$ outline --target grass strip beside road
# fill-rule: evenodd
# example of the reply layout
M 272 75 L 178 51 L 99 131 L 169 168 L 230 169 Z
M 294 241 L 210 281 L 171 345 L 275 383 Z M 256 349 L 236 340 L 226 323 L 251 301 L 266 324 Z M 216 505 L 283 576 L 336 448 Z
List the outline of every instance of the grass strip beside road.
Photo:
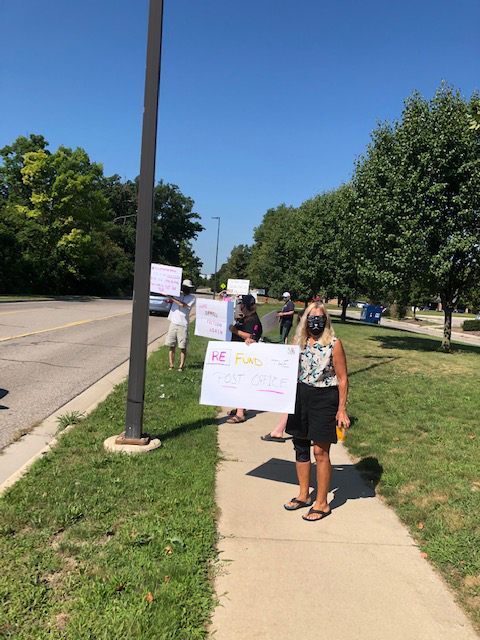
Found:
M 34 638 L 117 639 L 161 638 L 167 640 L 188 640 L 205 637 L 213 600 L 208 568 L 215 555 L 215 519 L 214 480 L 217 457 L 215 407 L 199 406 L 198 401 L 206 340 L 191 335 L 187 367 L 183 374 L 168 371 L 167 348 L 162 348 L 151 357 L 148 364 L 145 403 L 144 431 L 162 439 L 163 447 L 146 455 L 131 456 L 105 453 L 103 439 L 123 430 L 126 399 L 126 384 L 119 385 L 104 403 L 81 424 L 62 436 L 57 447 L 34 465 L 28 474 L 6 493 L 0 501 L 0 598 L 3 610 L 0 616 L 0 636 L 17 640 Z

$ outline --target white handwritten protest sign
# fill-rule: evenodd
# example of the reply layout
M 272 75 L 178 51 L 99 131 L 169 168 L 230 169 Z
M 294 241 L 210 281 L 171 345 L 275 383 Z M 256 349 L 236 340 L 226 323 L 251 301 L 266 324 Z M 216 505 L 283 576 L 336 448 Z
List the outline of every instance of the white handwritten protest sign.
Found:
M 152 292 L 175 296 L 179 296 L 181 291 L 182 275 L 182 268 L 166 265 L 151 263 L 150 284 L 150 291 Z
M 231 338 L 231 333 L 229 329 L 229 325 L 233 324 L 234 308 L 233 302 L 208 300 L 198 298 L 196 308 L 196 314 L 195 335 L 201 336 L 224 341 L 229 341 Z
M 250 280 L 232 279 L 228 279 L 227 284 L 227 293 L 235 295 L 248 295 L 249 291 Z
M 285 413 L 294 413 L 298 370 L 299 346 L 256 343 L 249 345 L 238 342 L 209 342 L 204 363 L 200 404 L 237 407 Z

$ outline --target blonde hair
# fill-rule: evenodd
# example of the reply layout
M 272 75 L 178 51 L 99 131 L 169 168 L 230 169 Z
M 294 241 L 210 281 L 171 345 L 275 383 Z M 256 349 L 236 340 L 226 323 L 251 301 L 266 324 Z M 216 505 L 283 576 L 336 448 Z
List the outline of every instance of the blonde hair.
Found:
M 307 325 L 307 316 L 310 315 L 312 310 L 317 309 L 323 312 L 326 318 L 326 326 L 319 340 L 319 341 L 322 346 L 326 346 L 331 342 L 335 335 L 334 330 L 332 326 L 330 317 L 324 305 L 319 302 L 312 302 L 306 308 L 302 316 L 296 331 L 294 343 L 299 344 L 302 349 L 305 348 L 307 341 L 309 337 Z

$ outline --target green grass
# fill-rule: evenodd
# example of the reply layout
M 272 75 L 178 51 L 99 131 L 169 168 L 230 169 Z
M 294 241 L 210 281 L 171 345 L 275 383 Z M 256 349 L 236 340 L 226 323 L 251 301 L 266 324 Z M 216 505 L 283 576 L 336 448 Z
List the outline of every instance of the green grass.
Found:
M 480 628 L 480 482 L 479 472 L 480 446 L 479 418 L 480 414 L 480 347 L 454 344 L 454 354 L 445 354 L 438 351 L 440 340 L 403 331 L 350 321 L 343 325 L 334 319 L 335 332 L 342 339 L 347 355 L 350 387 L 348 411 L 353 423 L 347 439 L 348 450 L 358 459 L 366 460 L 365 466 L 380 468 L 378 491 L 396 511 L 432 564 L 438 568 L 453 588 L 476 625 Z
M 8 491 L 0 501 L 0 636 L 17 640 L 62 638 L 98 640 L 159 638 L 167 640 L 188 640 L 206 637 L 206 627 L 213 604 L 209 567 L 215 555 L 216 532 L 215 527 L 214 479 L 218 453 L 216 439 L 215 407 L 198 406 L 199 391 L 206 340 L 192 336 L 186 370 L 183 374 L 167 371 L 167 349 L 163 348 L 154 354 L 148 364 L 144 427 L 146 432 L 161 438 L 163 447 L 146 455 L 132 456 L 105 453 L 103 445 L 104 438 L 123 431 L 126 389 L 123 383 L 82 423 L 63 435 L 57 447 L 33 466 L 28 474 Z
M 68 638 L 73 639 L 161 638 L 185 640 L 206 637 L 205 627 L 214 601 L 208 571 L 215 554 L 215 526 L 214 479 L 217 459 L 215 408 L 197 405 L 206 339 L 192 338 L 185 374 L 167 371 L 166 348 L 153 355 L 148 366 L 144 430 L 161 437 L 164 447 L 150 454 L 131 458 L 105 453 L 102 440 L 123 430 L 126 385 L 121 385 L 90 417 L 61 437 L 58 447 L 36 464 L 0 501 L 0 602 L 0 636 L 18 639 Z M 442 572 L 480 629 L 480 529 L 479 428 L 480 348 L 457 344 L 451 356 L 437 351 L 441 340 L 352 320 L 343 325 L 334 318 L 334 327 L 345 346 L 349 368 L 350 394 L 348 409 L 353 425 L 346 440 L 350 452 L 374 478 L 379 493 L 395 509 L 433 565 Z M 261 316 L 280 305 L 261 305 Z
M 480 629 L 480 482 L 478 462 L 480 458 L 480 430 L 478 424 L 480 413 L 480 347 L 453 344 L 454 354 L 445 354 L 439 351 L 441 340 L 386 327 L 371 325 L 353 320 L 343 324 L 336 318 L 332 318 L 336 333 L 342 340 L 347 356 L 350 388 L 348 410 L 352 423 L 346 443 L 365 479 L 371 482 L 408 527 L 427 558 L 446 578 L 476 626 Z M 267 335 L 274 339 L 278 338 L 278 329 Z

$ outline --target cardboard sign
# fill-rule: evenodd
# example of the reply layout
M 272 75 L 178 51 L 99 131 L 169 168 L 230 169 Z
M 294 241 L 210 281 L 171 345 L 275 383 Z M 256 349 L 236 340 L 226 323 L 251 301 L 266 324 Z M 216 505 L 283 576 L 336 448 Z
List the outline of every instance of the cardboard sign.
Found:
M 277 315 L 277 311 L 272 311 L 261 318 L 261 319 L 264 336 L 265 335 L 275 329 L 278 329 L 279 325 L 279 320 Z
M 150 284 L 150 291 L 153 292 L 168 295 L 179 296 L 181 292 L 182 274 L 182 268 L 166 265 L 151 263 Z
M 197 299 L 196 314 L 195 335 L 225 341 L 231 340 L 231 333 L 228 327 L 233 324 L 234 306 L 232 301 L 218 301 L 203 299 Z
M 294 413 L 298 373 L 299 347 L 291 345 L 275 345 L 259 343 L 248 345 L 242 342 L 209 342 L 204 363 L 200 404 L 236 407 L 284 413 Z
M 249 291 L 250 280 L 232 279 L 228 279 L 227 284 L 227 293 L 235 295 L 248 295 Z

